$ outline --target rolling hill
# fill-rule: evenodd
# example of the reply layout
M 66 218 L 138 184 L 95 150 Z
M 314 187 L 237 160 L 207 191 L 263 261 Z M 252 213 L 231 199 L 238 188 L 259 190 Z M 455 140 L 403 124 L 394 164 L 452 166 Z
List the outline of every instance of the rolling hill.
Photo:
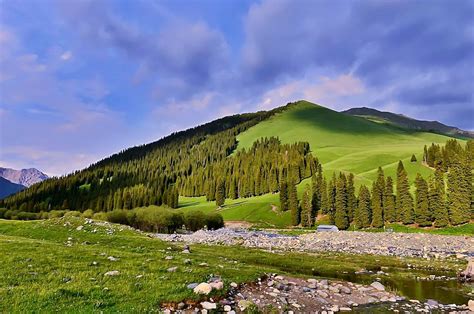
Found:
M 342 112 L 349 115 L 363 117 L 375 122 L 391 124 L 403 128 L 436 133 L 443 134 L 450 136 L 474 138 L 474 132 L 462 130 L 456 127 L 446 125 L 437 121 L 427 121 L 414 119 L 401 114 L 397 114 L 389 112 L 385 112 L 370 108 L 364 107 L 359 108 L 352 108 Z
M 375 122 L 365 118 L 342 113 L 305 101 L 299 101 L 271 111 L 225 117 L 198 127 L 173 134 L 153 143 L 128 149 L 96 163 L 87 168 L 64 177 L 51 179 L 6 199 L 0 205 L 9 208 L 22 208 L 27 211 L 41 211 L 67 209 L 82 211 L 91 208 L 97 211 L 106 211 L 116 208 L 131 208 L 166 204 L 187 211 L 197 209 L 207 212 L 216 212 L 215 200 L 207 201 L 205 195 L 213 184 L 217 184 L 218 176 L 224 175 L 219 171 L 242 171 L 232 176 L 252 176 L 255 169 L 245 153 L 254 150 L 259 154 L 266 154 L 268 142 L 261 142 L 255 147 L 255 142 L 263 138 L 277 137 L 282 145 L 302 142 L 301 150 L 308 143 L 313 156 L 317 157 L 323 166 L 325 176 L 329 178 L 335 172 L 354 173 L 356 189 L 362 184 L 369 185 L 375 180 L 379 165 L 383 168 L 385 175 L 395 177 L 398 160 L 403 160 L 411 183 L 419 173 L 426 178 L 434 171 L 422 164 L 423 147 L 432 143 L 444 144 L 451 136 L 416 130 L 391 124 Z M 264 227 L 283 227 L 290 224 L 289 212 L 279 213 L 279 193 L 256 193 L 252 184 L 251 197 L 227 199 L 224 207 L 216 210 L 227 220 L 245 221 Z M 304 152 L 296 147 L 293 156 L 307 169 L 309 160 Z M 264 169 L 269 173 L 255 173 L 267 179 L 273 172 L 271 165 Z M 305 179 L 297 186 L 300 198 L 305 185 L 310 179 Z M 416 162 L 409 161 L 414 153 L 417 158 Z M 288 149 L 276 145 L 277 150 Z M 226 181 L 226 188 L 234 183 Z M 248 184 L 262 181 L 258 178 Z M 250 168 L 244 165 L 250 162 Z

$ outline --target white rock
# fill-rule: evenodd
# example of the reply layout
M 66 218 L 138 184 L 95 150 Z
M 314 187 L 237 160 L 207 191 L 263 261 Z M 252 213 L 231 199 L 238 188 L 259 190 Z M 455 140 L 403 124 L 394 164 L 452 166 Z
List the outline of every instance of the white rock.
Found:
M 225 312 L 230 312 L 231 310 L 231 306 L 227 305 L 225 305 L 223 309 L 224 309 Z
M 167 271 L 170 272 L 176 272 L 178 268 L 178 267 L 175 266 L 175 267 L 168 268 Z
M 210 283 L 211 287 L 214 289 L 219 290 L 223 289 L 223 285 L 224 286 L 222 281 L 216 281 L 218 282 L 214 282 Z
M 104 276 L 117 276 L 121 273 L 119 271 L 115 270 L 111 271 L 109 271 L 104 274 Z
M 385 291 L 385 287 L 379 282 L 376 281 L 372 283 L 371 286 L 372 287 L 379 291 Z
M 205 294 L 205 295 L 209 294 L 212 290 L 212 286 L 210 284 L 206 283 L 201 283 L 193 289 L 194 293 L 199 294 Z
M 213 303 L 205 301 L 206 302 L 201 302 L 201 305 L 204 309 L 209 310 L 215 309 L 217 308 L 216 303 Z
M 468 303 L 468 308 L 469 310 L 474 312 L 474 300 L 469 300 Z
M 116 261 L 119 259 L 112 256 L 109 256 L 107 259 L 110 261 Z
M 83 228 L 83 226 L 81 225 L 76 228 L 77 231 L 81 231 Z
M 233 281 L 230 285 L 231 287 L 236 288 L 238 287 L 238 284 L 234 282 Z

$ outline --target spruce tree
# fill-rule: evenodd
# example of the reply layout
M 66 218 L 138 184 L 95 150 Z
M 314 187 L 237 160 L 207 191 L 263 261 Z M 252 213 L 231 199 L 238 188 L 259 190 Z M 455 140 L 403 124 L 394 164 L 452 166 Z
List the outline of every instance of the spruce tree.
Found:
M 216 205 L 220 207 L 225 204 L 225 183 L 223 179 L 219 179 L 218 182 L 216 189 Z
M 348 177 L 347 184 L 347 198 L 348 196 L 347 203 L 348 214 L 349 220 L 350 224 L 353 220 L 355 208 L 357 207 L 357 199 L 355 195 L 354 178 L 354 176 L 351 172 Z
M 336 177 L 334 172 L 333 176 L 328 186 L 328 212 L 330 224 L 335 224 L 335 217 L 336 189 Z
M 345 174 L 341 173 L 337 181 L 336 186 L 335 209 L 334 221 L 336 226 L 343 231 L 349 227 L 349 219 L 347 207 L 347 200 L 348 198 L 346 186 L 346 179 Z
M 380 166 L 378 169 L 378 175 L 377 180 L 373 183 L 372 194 L 372 226 L 376 228 L 384 227 L 383 202 L 385 186 L 384 174 L 382 169 Z
M 279 194 L 280 200 L 280 210 L 282 211 L 286 211 L 289 209 L 288 198 L 288 184 L 286 180 L 287 179 L 283 179 L 281 180 L 280 181 L 280 190 Z
M 457 160 L 453 162 L 449 168 L 448 177 L 448 195 L 449 217 L 452 225 L 457 225 L 465 223 L 469 221 L 471 214 L 471 194 L 468 194 L 472 188 L 472 181 L 466 171 L 471 168 L 463 165 L 462 161 Z
M 435 227 L 446 227 L 449 223 L 449 219 L 448 210 L 446 204 L 446 197 L 445 188 L 444 175 L 441 169 L 436 169 L 434 175 L 430 181 L 429 192 L 429 205 L 430 211 L 434 217 L 434 223 Z
M 360 229 L 361 228 L 366 228 L 370 227 L 371 221 L 371 196 L 368 188 L 364 185 L 361 185 L 359 192 L 359 196 L 358 205 L 356 208 L 354 215 L 354 222 L 356 227 Z
M 414 218 L 413 197 L 411 196 L 407 173 L 403 165 L 402 161 L 399 161 L 397 172 L 397 186 L 396 209 L 399 216 L 399 220 L 406 224 L 410 224 L 414 222 Z
M 397 221 L 397 217 L 395 205 L 395 197 L 393 194 L 393 182 L 392 177 L 388 176 L 386 181 L 386 185 L 385 187 L 383 204 L 384 208 L 384 215 L 385 221 L 389 222 L 393 222 Z
M 312 208 L 311 195 L 312 194 L 310 186 L 307 184 L 304 191 L 301 204 L 301 223 L 303 227 L 309 227 L 313 226 L 314 221 L 314 217 Z
M 418 225 L 423 227 L 432 225 L 432 220 L 431 214 L 429 210 L 428 191 L 428 186 L 426 181 L 418 172 L 415 182 L 416 189 L 415 196 L 415 220 Z
M 301 219 L 300 214 L 300 208 L 298 202 L 297 195 L 297 191 L 296 184 L 292 182 L 294 181 L 289 181 L 288 188 L 288 206 L 291 213 L 292 223 L 295 226 L 299 224 Z
M 327 214 L 329 210 L 328 211 L 329 205 L 328 194 L 327 183 L 326 179 L 323 177 L 320 189 L 321 197 L 321 213 L 323 214 Z

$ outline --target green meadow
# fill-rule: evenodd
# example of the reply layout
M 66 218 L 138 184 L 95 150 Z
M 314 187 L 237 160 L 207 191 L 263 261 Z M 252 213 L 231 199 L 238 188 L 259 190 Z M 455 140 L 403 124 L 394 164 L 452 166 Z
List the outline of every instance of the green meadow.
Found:
M 293 253 L 277 254 L 237 246 L 233 247 L 195 245 L 191 246 L 191 254 L 182 254 L 182 245 L 167 243 L 121 225 L 97 223 L 89 224 L 83 219 L 71 217 L 38 221 L 18 221 L 0 220 L 0 247 L 2 267 L 0 274 L 0 313 L 19 313 L 32 312 L 39 313 L 62 312 L 87 313 L 96 312 L 111 313 L 122 312 L 131 313 L 158 312 L 164 302 L 199 301 L 206 297 L 196 295 L 186 287 L 189 283 L 206 281 L 212 276 L 220 276 L 224 283 L 224 290 L 213 291 L 210 297 L 220 297 L 229 287 L 231 282 L 241 283 L 255 280 L 265 273 L 277 273 L 300 277 L 317 276 L 346 279 L 343 274 L 349 274 L 362 268 L 371 269 L 390 268 L 391 276 L 386 283 L 395 287 L 398 280 L 412 275 L 416 270 L 451 271 L 464 267 L 464 263 L 454 260 L 432 261 L 384 256 L 356 255 L 330 253 L 312 254 Z M 120 273 L 116 276 L 106 276 L 104 273 L 115 270 Z M 178 267 L 174 273 L 167 270 L 172 267 Z M 408 264 L 414 265 L 415 269 L 407 269 Z M 373 278 L 366 278 L 369 284 Z M 77 226 L 84 226 L 79 231 Z

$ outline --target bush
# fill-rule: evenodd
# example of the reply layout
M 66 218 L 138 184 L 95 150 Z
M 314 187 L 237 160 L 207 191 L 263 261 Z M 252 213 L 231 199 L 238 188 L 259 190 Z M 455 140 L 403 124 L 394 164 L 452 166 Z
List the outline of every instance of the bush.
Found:
M 94 213 L 92 219 L 96 220 L 100 220 L 105 221 L 107 220 L 107 214 L 104 212 L 96 212 L 98 213 Z
M 411 162 L 416 162 L 417 160 L 416 156 L 415 155 L 414 153 L 411 158 Z
M 126 210 L 121 210 L 117 209 L 106 213 L 107 217 L 106 220 L 113 223 L 116 223 L 128 225 L 127 212 Z
M 63 217 L 66 211 L 62 210 L 53 210 L 49 212 L 48 217 L 49 218 L 58 218 Z
M 64 217 L 80 217 L 81 215 L 82 214 L 78 211 L 67 211 L 64 213 Z
M 49 215 L 49 213 L 44 211 L 40 211 L 42 212 L 38 213 L 38 219 L 48 219 Z
M 38 219 L 38 214 L 30 212 L 19 212 L 17 215 L 17 219 L 22 220 L 34 220 Z
M 4 218 L 5 214 L 8 210 L 7 208 L 0 208 L 0 218 Z
M 192 231 L 196 231 L 202 229 L 206 224 L 206 217 L 203 212 L 199 211 L 190 211 L 185 213 L 184 218 L 184 222 L 187 229 Z
M 92 218 L 94 214 L 94 213 L 92 209 L 88 209 L 86 210 L 82 213 L 82 217 L 85 218 Z
M 209 230 L 215 230 L 224 227 L 224 221 L 223 216 L 217 213 L 211 213 L 206 216 L 206 224 Z
M 4 214 L 4 218 L 7 219 L 17 219 L 15 218 L 17 215 L 17 211 L 13 210 L 7 210 Z

